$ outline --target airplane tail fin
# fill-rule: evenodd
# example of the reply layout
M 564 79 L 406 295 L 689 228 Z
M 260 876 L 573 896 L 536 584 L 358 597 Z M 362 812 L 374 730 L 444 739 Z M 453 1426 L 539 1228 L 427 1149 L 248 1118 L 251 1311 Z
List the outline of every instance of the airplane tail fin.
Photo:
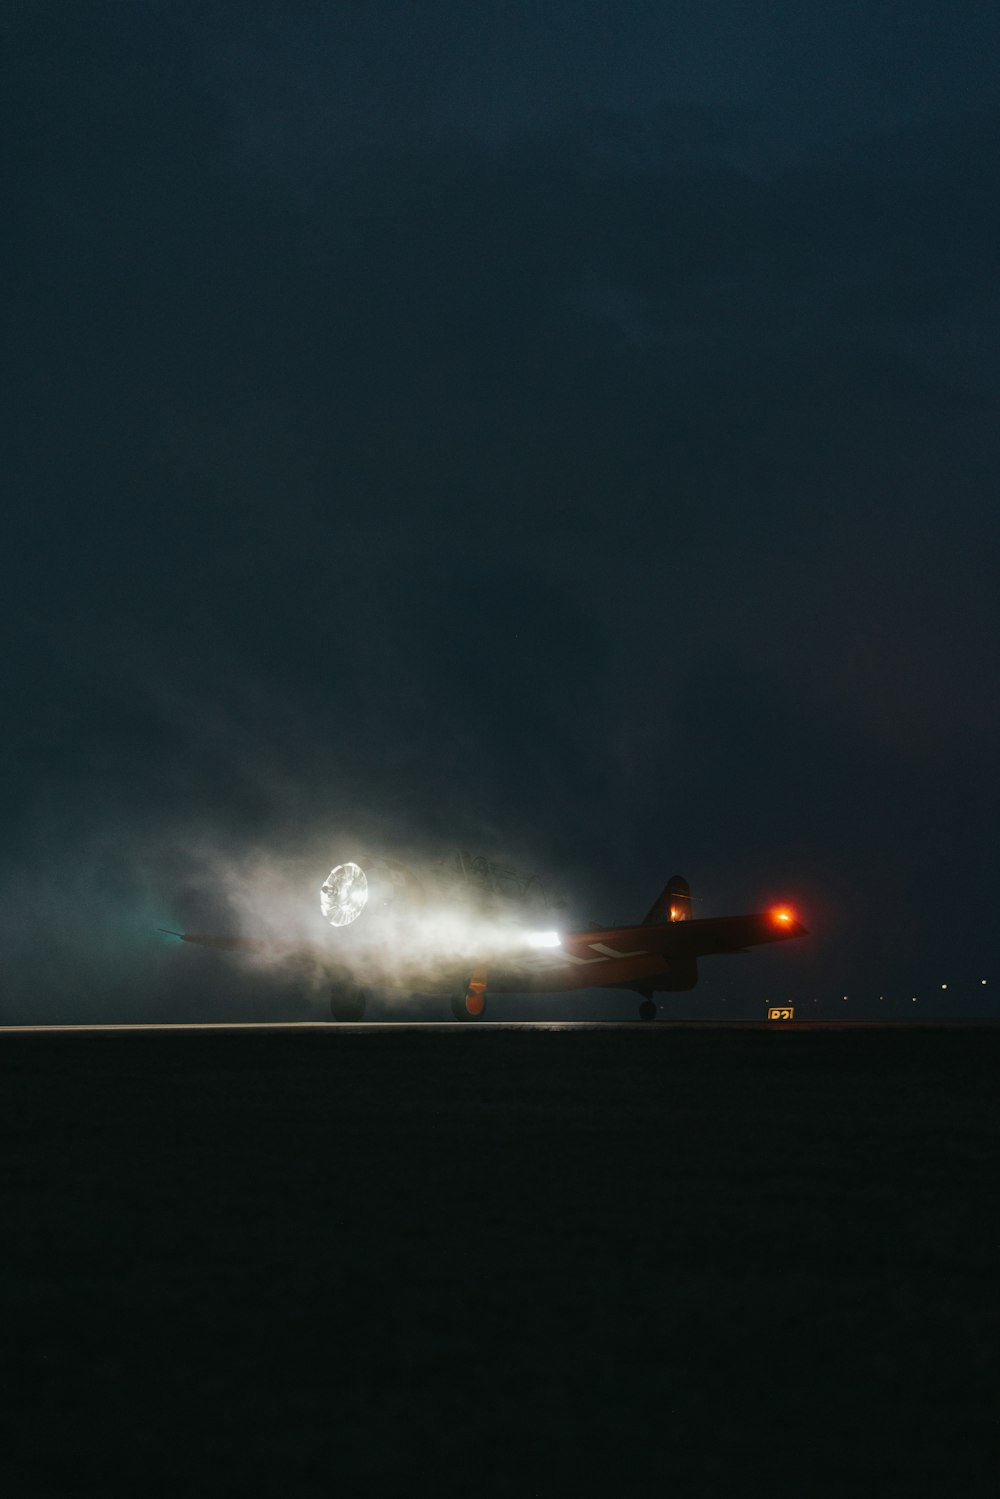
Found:
M 682 876 L 674 875 L 668 881 L 664 889 L 644 919 L 643 925 L 657 925 L 691 919 L 691 897 L 688 883 Z

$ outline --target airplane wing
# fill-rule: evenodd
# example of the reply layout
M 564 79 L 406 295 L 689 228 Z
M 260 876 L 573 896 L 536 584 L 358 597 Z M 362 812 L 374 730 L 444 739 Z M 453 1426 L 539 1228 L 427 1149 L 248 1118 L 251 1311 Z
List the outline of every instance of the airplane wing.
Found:
M 745 951 L 752 947 L 807 935 L 807 929 L 783 906 L 769 911 L 742 916 L 690 919 L 637 929 L 650 949 L 666 956 L 696 957 Z
M 473 971 L 487 975 L 491 990 L 542 991 L 611 986 L 632 986 L 682 968 L 703 956 L 744 952 L 752 947 L 806 935 L 806 929 L 787 909 L 780 908 L 744 916 L 692 919 L 572 932 L 553 939 L 552 945 L 472 961 L 409 965 L 400 953 L 369 954 L 374 985 L 391 972 L 395 982 L 404 981 L 415 991 L 464 987 Z M 182 941 L 219 950 L 256 955 L 276 961 L 297 957 L 318 959 L 333 979 L 348 972 L 336 950 L 327 946 L 203 933 L 173 933 Z
M 171 929 L 159 928 L 159 932 L 176 937 L 181 941 L 223 950 L 236 951 L 263 951 L 270 949 L 270 944 L 260 941 L 223 935 L 178 932 Z
M 276 961 L 292 958 L 299 958 L 320 960 L 332 968 L 338 966 L 338 955 L 327 947 L 294 939 L 275 937 L 256 939 L 220 934 L 189 932 L 181 932 L 160 928 L 159 930 L 184 942 L 223 951 L 253 955 Z
M 565 934 L 554 947 L 535 950 L 515 960 L 505 960 L 504 968 L 514 962 L 532 972 L 555 970 L 565 965 L 628 957 L 693 957 L 742 952 L 752 947 L 805 935 L 808 930 L 788 910 L 780 909 L 743 916 L 693 919 L 657 924 L 596 929 Z M 320 955 L 328 961 L 336 961 L 336 954 L 327 947 L 273 938 L 255 939 L 216 934 L 161 930 L 185 942 L 221 950 L 287 957 L 296 953 Z
M 660 924 L 623 927 L 570 933 L 561 937 L 559 946 L 538 955 L 558 959 L 560 955 L 576 958 L 658 955 L 666 957 L 694 957 L 745 951 L 754 946 L 806 935 L 806 929 L 791 913 L 780 908 L 774 911 L 742 916 L 684 920 Z
M 705 956 L 749 951 L 751 947 L 806 935 L 806 928 L 787 910 L 781 909 L 743 916 L 682 920 L 656 924 L 583 931 L 561 935 L 558 945 L 503 961 L 490 970 L 490 986 L 496 988 L 564 989 L 632 984 L 661 975 L 672 966 Z

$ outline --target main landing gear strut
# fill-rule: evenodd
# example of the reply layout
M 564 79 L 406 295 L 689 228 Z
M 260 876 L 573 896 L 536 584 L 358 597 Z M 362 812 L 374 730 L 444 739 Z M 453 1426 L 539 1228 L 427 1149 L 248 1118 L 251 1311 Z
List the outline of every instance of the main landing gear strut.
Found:
M 367 1005 L 368 991 L 363 987 L 352 985 L 334 987 L 331 992 L 330 1007 L 333 1019 L 342 1022 L 359 1022 L 363 1019 Z
M 478 968 L 472 974 L 464 991 L 452 995 L 451 1006 L 454 1018 L 459 1021 L 479 1021 L 485 1016 L 486 1003 L 487 976 L 484 968 Z

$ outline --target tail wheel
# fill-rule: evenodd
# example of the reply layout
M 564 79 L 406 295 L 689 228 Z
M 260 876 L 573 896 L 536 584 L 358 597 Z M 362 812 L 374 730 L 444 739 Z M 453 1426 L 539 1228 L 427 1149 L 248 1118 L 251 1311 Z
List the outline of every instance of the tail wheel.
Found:
M 367 1002 L 367 991 L 358 985 L 345 988 L 334 988 L 331 992 L 330 1008 L 334 1020 L 342 1022 L 357 1022 L 363 1019 Z
M 645 1022 L 650 1022 L 655 1020 L 657 1011 L 656 1006 L 651 998 L 645 998 L 639 1006 L 639 1015 L 641 1020 Z

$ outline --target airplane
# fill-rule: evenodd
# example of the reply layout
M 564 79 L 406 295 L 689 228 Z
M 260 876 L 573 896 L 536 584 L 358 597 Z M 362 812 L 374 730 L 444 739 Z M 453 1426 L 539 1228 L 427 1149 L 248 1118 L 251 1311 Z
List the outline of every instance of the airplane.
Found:
M 336 865 L 321 888 L 321 909 L 343 946 L 308 944 L 308 957 L 319 962 L 331 982 L 330 1010 L 335 1021 L 362 1021 L 370 994 L 381 985 L 407 988 L 411 993 L 446 993 L 456 1021 L 482 1021 L 491 993 L 558 993 L 600 987 L 629 992 L 639 998 L 639 1019 L 653 1022 L 658 1010 L 653 995 L 693 990 L 698 981 L 698 959 L 712 955 L 742 953 L 753 947 L 808 935 L 792 909 L 783 905 L 745 916 L 693 918 L 689 884 L 674 874 L 639 924 L 565 932 L 526 928 L 523 914 L 527 908 L 554 910 L 543 884 L 508 867 L 460 853 L 449 870 L 439 866 L 432 880 L 388 858 Z M 436 918 L 427 889 L 449 898 L 449 907 L 471 912 L 463 952 L 432 956 L 426 945 L 409 946 L 408 937 L 424 935 Z M 278 958 L 303 953 L 303 943 L 174 931 L 185 942 L 217 949 Z M 362 917 L 367 922 L 368 946 L 350 945 Z

